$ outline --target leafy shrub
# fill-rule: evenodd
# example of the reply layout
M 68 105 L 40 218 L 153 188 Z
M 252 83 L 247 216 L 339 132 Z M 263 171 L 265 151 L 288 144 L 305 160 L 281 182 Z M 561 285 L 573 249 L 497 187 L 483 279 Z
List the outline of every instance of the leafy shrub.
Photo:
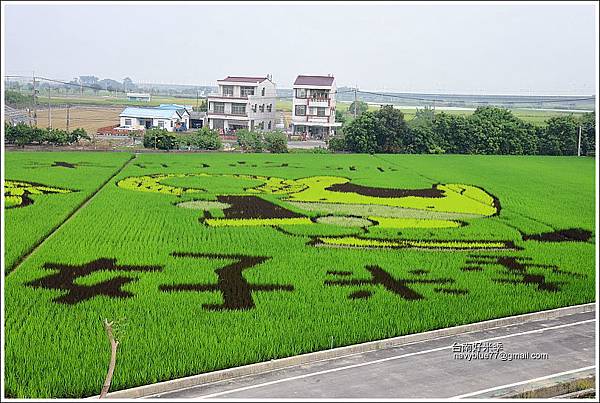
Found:
M 34 144 L 66 145 L 75 143 L 82 139 L 90 139 L 84 129 L 79 128 L 74 130 L 70 133 L 61 129 L 52 129 L 48 128 L 44 129 L 29 126 L 23 123 L 12 126 L 5 122 L 5 138 L 7 143 L 22 146 Z
M 265 147 L 263 141 L 262 134 L 256 131 L 252 131 L 247 129 L 241 129 L 236 132 L 238 144 L 245 151 L 262 152 Z
M 328 146 L 329 150 L 334 151 L 346 151 L 347 149 L 346 140 L 344 136 L 336 136 L 329 139 L 329 143 Z
M 174 149 L 177 144 L 177 140 L 175 136 L 169 133 L 166 129 L 153 128 L 146 130 L 144 135 L 143 144 L 145 148 L 154 148 L 163 150 L 167 150 Z
M 272 153 L 288 153 L 287 142 L 287 136 L 281 131 L 271 131 L 273 132 L 268 132 L 264 134 L 264 145 L 267 150 Z

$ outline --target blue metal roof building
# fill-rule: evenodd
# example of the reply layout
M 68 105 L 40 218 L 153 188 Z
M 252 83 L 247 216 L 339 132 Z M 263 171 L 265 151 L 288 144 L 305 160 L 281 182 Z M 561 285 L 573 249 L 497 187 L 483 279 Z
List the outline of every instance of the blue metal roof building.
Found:
M 168 119 L 172 118 L 177 111 L 174 109 L 149 108 L 135 107 L 128 107 L 118 116 L 123 117 L 148 118 Z

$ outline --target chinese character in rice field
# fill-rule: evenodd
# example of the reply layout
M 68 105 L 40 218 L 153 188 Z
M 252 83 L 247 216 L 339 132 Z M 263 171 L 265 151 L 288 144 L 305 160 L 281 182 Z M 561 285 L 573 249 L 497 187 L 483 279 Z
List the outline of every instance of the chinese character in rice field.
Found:
M 5 180 L 4 190 L 5 208 L 12 208 L 25 207 L 34 203 L 34 200 L 30 197 L 31 195 L 52 194 L 61 194 L 74 192 L 73 190 L 56 187 L 48 186 L 42 184 L 31 182 L 12 180 Z
M 80 265 L 73 265 L 53 263 L 47 263 L 42 267 L 47 270 L 52 270 L 56 272 L 39 279 L 25 283 L 26 286 L 67 292 L 53 299 L 55 303 L 72 305 L 88 300 L 97 296 L 106 296 L 112 298 L 127 298 L 134 295 L 121 287 L 138 279 L 126 276 L 119 276 L 91 285 L 76 284 L 76 280 L 80 279 L 94 273 L 107 271 L 110 272 L 151 272 L 163 270 L 161 266 L 116 265 L 116 259 L 100 258 L 93 261 Z
M 553 273 L 577 277 L 581 277 L 584 275 L 560 270 L 557 265 L 539 264 L 533 263 L 531 257 L 507 256 L 479 255 L 469 255 L 467 262 L 467 266 L 463 267 L 462 271 L 483 271 L 482 266 L 499 266 L 503 268 L 503 272 L 509 277 L 494 279 L 495 282 L 500 283 L 518 285 L 516 284 L 534 285 L 538 291 L 547 291 L 554 292 L 559 291 L 563 281 L 547 281 L 545 274 L 536 273 L 532 273 L 531 269 L 549 270 Z
M 214 270 L 218 277 L 217 284 L 186 284 L 160 285 L 159 290 L 166 292 L 178 292 L 182 291 L 203 292 L 220 292 L 223 299 L 223 304 L 203 304 L 203 308 L 210 311 L 225 310 L 245 310 L 254 308 L 255 306 L 252 296 L 252 292 L 259 291 L 294 291 L 293 286 L 289 285 L 265 284 L 250 284 L 243 276 L 243 271 L 252 267 L 259 265 L 269 259 L 270 257 L 230 254 L 202 253 L 171 253 L 175 257 L 186 257 L 196 259 L 229 259 L 234 260 L 234 262 Z
M 376 286 L 394 294 L 406 300 L 420 300 L 425 298 L 410 286 L 416 284 L 442 285 L 454 283 L 454 280 L 447 278 L 440 278 L 430 279 L 421 277 L 428 272 L 424 270 L 413 270 L 411 273 L 417 276 L 410 278 L 395 278 L 377 265 L 369 265 L 365 266 L 370 275 L 370 279 L 345 278 L 333 280 L 326 280 L 324 284 L 330 286 Z M 373 291 L 361 289 L 352 293 L 347 297 L 350 299 L 366 299 L 372 297 Z M 451 294 L 465 294 L 467 291 L 442 288 L 436 288 L 435 292 L 443 292 Z M 350 276 L 351 272 L 339 271 L 330 271 L 326 274 L 342 277 Z

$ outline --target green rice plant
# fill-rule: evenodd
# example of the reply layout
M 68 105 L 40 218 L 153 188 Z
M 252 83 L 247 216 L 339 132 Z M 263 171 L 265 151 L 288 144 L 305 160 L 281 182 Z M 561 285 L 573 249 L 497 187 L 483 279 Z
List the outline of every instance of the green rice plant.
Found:
M 129 325 L 120 345 L 111 391 L 330 348 L 332 335 L 335 347 L 588 302 L 595 301 L 595 165 L 591 158 L 436 155 L 202 154 L 141 154 L 102 186 L 130 156 L 125 154 L 69 153 L 11 153 L 6 153 L 6 178 L 77 191 L 69 193 L 32 195 L 32 206 L 5 209 L 5 238 L 7 254 L 35 228 L 40 239 L 99 188 L 95 196 L 5 277 L 5 335 L 4 354 L 6 395 L 19 398 L 84 397 L 99 394 L 110 356 L 101 319 L 126 317 Z M 300 215 L 301 225 L 210 226 L 200 222 L 207 207 L 213 221 L 225 219 L 226 206 L 201 205 L 223 195 L 253 196 Z M 409 219 L 461 223 L 460 227 L 345 227 L 317 222 L 326 215 Z M 382 204 L 384 198 L 324 189 L 336 185 L 392 189 L 438 189 L 444 198 L 398 197 L 400 203 Z M 116 186 L 123 179 L 153 175 L 167 176 L 149 192 Z M 589 237 L 561 242 L 525 236 L 576 228 Z M 263 182 L 254 178 L 279 178 L 297 190 L 286 194 L 276 183 L 270 191 L 254 192 Z M 411 291 L 403 294 L 389 284 L 378 283 L 373 274 L 382 272 Z M 153 191 L 165 186 L 203 191 L 180 193 Z M 81 164 L 75 169 L 52 165 L 56 161 Z M 316 181 L 319 177 L 336 178 L 332 186 Z M 224 285 L 243 291 L 236 300 Z M 360 285 L 344 285 L 344 280 L 359 280 Z M 293 199 L 302 193 L 308 200 Z
M 131 155 L 123 153 L 48 152 L 8 152 L 5 157 L 5 179 L 4 186 L 5 212 L 5 253 L 4 257 L 5 273 L 13 270 L 20 260 L 38 244 L 62 222 L 112 175 L 130 159 Z

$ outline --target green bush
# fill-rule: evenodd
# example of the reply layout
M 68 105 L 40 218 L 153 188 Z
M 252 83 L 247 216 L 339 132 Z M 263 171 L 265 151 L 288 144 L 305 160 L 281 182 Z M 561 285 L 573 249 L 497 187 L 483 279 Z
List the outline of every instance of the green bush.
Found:
M 145 148 L 154 148 L 164 150 L 170 150 L 175 148 L 177 144 L 177 140 L 175 136 L 169 133 L 166 129 L 153 128 L 146 130 L 144 135 L 143 144 Z
M 263 141 L 262 134 L 256 131 L 252 131 L 247 129 L 241 129 L 236 132 L 238 144 L 245 151 L 262 152 L 265 147 Z
M 287 142 L 287 138 L 286 134 L 281 131 L 277 130 L 277 131 L 268 132 L 264 134 L 264 145 L 267 150 L 272 153 L 288 153 Z
M 334 151 L 346 151 L 347 149 L 346 140 L 344 136 L 336 136 L 329 139 L 329 143 L 328 146 L 329 150 Z
M 23 123 L 12 126 L 5 122 L 5 139 L 7 143 L 22 146 L 35 144 L 64 145 L 76 143 L 81 139 L 90 139 L 84 129 L 79 128 L 74 130 L 70 133 L 64 130 L 47 128 L 43 129 L 35 127 L 31 127 Z
M 218 133 L 216 130 L 212 130 L 207 127 L 203 127 L 195 132 L 192 137 L 194 141 L 193 145 L 202 150 L 218 150 L 222 148 L 222 143 Z

